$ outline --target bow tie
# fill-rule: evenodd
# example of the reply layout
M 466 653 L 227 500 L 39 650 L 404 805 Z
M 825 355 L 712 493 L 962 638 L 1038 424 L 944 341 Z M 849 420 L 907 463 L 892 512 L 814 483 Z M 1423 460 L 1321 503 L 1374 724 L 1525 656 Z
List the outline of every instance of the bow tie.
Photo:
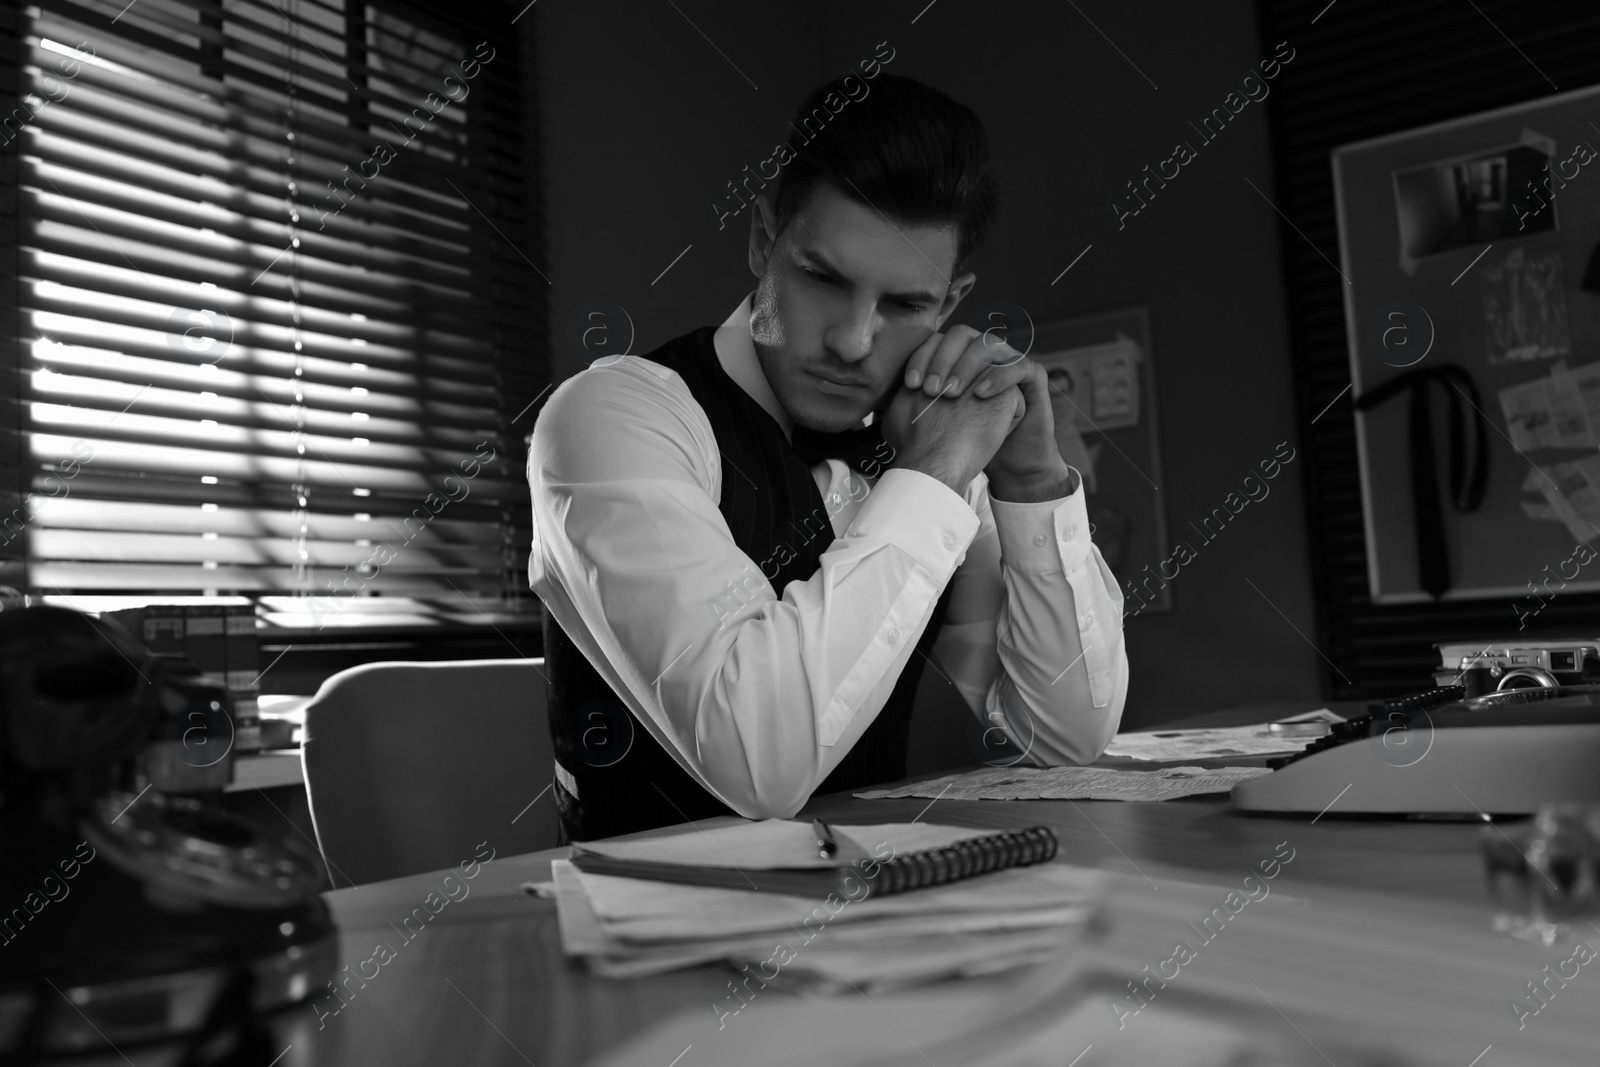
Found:
M 876 419 L 872 426 L 859 427 L 836 433 L 823 433 L 798 425 L 793 426 L 791 447 L 808 466 L 814 466 L 828 459 L 838 459 L 863 475 L 876 476 L 892 461 L 894 453 L 884 440 L 880 426 Z

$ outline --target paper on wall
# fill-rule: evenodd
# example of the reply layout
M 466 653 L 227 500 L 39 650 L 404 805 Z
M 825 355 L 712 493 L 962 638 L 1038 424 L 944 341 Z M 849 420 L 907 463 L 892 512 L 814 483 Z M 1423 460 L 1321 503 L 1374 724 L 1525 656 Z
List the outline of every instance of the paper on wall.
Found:
M 1522 453 L 1539 448 L 1593 448 L 1600 444 L 1600 361 L 1570 370 L 1559 361 L 1549 375 L 1498 391 L 1513 447 Z M 1575 540 L 1585 544 L 1600 536 L 1600 455 L 1531 467 L 1521 484 L 1522 492 L 1539 492 L 1544 502 L 1520 501 L 1525 516 L 1532 521 L 1561 521 Z
M 1498 263 L 1479 271 L 1487 355 L 1491 365 L 1567 355 L 1570 349 L 1562 255 L 1557 250 L 1533 255 L 1519 246 Z
M 1094 415 L 1097 423 L 1106 424 L 1114 421 L 1123 425 L 1137 424 L 1139 402 L 1137 373 L 1138 347 L 1124 340 L 1090 361 L 1090 369 L 1094 390 Z
M 1513 447 L 1523 452 L 1539 448 L 1589 448 L 1600 445 L 1600 363 L 1592 363 L 1570 371 L 1562 361 L 1552 369 L 1551 375 L 1501 389 L 1498 394 Z
M 1046 368 L 1056 424 L 1073 424 L 1081 433 L 1098 432 L 1135 426 L 1139 423 L 1140 395 L 1138 369 L 1142 354 L 1140 346 L 1130 338 L 1120 337 L 1114 342 L 1034 355 L 1035 359 Z
M 1562 359 L 1553 366 L 1551 374 L 1552 389 L 1563 397 L 1570 398 L 1570 405 L 1577 416 L 1582 416 L 1586 424 L 1587 440 L 1595 445 L 1600 445 L 1600 362 L 1590 363 L 1570 371 Z M 1581 439 L 1583 435 L 1581 431 L 1576 431 L 1573 436 Z
M 888 790 L 871 790 L 854 794 L 857 798 L 941 798 L 945 800 L 1028 800 L 1033 799 L 1159 801 L 1231 790 L 1235 784 L 1271 773 L 1267 768 L 1229 768 L 1209 770 L 1192 765 L 1148 771 L 1087 767 L 1021 768 L 989 768 Z
M 1562 515 L 1545 498 L 1538 502 L 1524 500 L 1519 502 L 1527 518 L 1537 521 L 1564 522 Z M 1531 466 L 1520 487 L 1522 492 L 1544 495 L 1545 488 L 1553 489 L 1553 476 L 1544 468 Z
M 1551 403 L 1548 393 L 1548 379 L 1542 377 L 1499 390 L 1498 396 L 1513 448 L 1520 452 L 1526 452 L 1544 446 L 1546 440 L 1551 434 L 1549 428 L 1552 421 Z
M 1538 479 L 1537 487 L 1544 496 L 1548 505 L 1566 526 L 1570 535 L 1578 542 L 1586 543 L 1600 536 L 1600 455 L 1541 467 L 1542 476 Z

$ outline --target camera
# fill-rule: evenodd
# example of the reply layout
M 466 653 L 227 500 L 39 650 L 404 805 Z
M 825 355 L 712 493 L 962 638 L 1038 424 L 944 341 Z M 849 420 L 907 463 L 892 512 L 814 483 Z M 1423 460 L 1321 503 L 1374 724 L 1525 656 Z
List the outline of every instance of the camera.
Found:
M 1504 690 L 1600 683 L 1600 637 L 1561 638 L 1437 643 L 1441 663 L 1434 676 L 1437 686 L 1462 685 L 1468 698 Z

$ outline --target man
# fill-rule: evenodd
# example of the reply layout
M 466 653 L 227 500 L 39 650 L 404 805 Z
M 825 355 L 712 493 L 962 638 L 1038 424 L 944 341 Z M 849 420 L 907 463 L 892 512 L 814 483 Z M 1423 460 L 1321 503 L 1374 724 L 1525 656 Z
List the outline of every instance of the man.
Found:
M 997 209 L 985 130 L 971 110 L 917 81 L 885 74 L 808 140 L 796 122 L 778 187 L 752 204 L 748 259 L 759 286 L 720 328 L 703 327 L 648 354 L 602 359 L 558 388 L 539 417 L 528 461 L 535 525 L 529 577 L 547 607 L 546 654 L 558 802 L 566 834 L 576 841 L 721 814 L 790 817 L 813 795 L 903 777 L 912 702 L 924 663 L 933 662 L 960 689 L 987 735 L 1002 734 L 1033 763 L 1090 762 L 1116 732 L 1128 684 L 1118 587 L 1090 540 L 1082 487 L 1057 450 L 1044 369 L 969 327 L 943 328 L 977 279 L 963 268 Z M 815 91 L 800 112 L 811 116 L 842 88 L 835 82 Z

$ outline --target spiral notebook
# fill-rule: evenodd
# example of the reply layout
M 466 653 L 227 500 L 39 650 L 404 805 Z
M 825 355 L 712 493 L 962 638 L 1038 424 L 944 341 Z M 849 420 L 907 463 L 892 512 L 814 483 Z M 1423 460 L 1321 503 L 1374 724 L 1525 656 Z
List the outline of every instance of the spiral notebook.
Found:
M 820 897 L 833 893 L 859 900 L 865 883 L 869 895 L 880 896 L 959 880 L 1007 868 L 1045 862 L 1055 857 L 1060 846 L 1053 830 L 1046 826 L 1000 831 L 913 823 L 831 826 L 838 848 L 833 858 L 821 857 L 812 823 L 799 820 L 764 820 L 639 840 L 574 843 L 571 847 L 571 863 L 586 872 L 685 884 Z

